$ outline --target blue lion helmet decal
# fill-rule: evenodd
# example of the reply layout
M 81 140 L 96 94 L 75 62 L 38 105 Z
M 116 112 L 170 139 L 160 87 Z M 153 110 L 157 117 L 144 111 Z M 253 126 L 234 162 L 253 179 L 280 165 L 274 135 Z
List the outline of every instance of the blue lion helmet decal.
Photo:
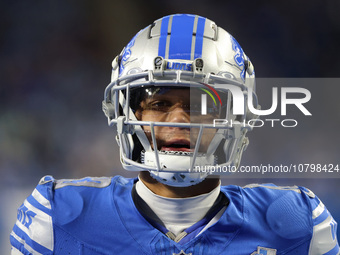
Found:
M 245 71 L 244 60 L 245 62 L 244 56 L 244 52 L 240 45 L 236 40 L 235 38 L 231 36 L 232 46 L 233 51 L 235 52 L 234 59 L 236 63 L 242 70 L 240 74 L 241 79 L 244 81 L 245 77 Z
M 124 69 L 124 65 L 127 60 L 131 57 L 131 49 L 133 46 L 135 42 L 135 40 L 138 34 L 137 35 L 132 38 L 132 39 L 125 48 L 123 53 L 122 55 L 121 62 L 120 66 L 119 75 L 121 75 Z

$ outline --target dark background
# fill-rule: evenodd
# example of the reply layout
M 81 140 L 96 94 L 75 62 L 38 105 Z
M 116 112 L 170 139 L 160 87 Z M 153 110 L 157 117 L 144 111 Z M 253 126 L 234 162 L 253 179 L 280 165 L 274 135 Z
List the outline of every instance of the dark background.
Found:
M 118 157 L 118 150 L 114 140 L 114 132 L 109 128 L 101 111 L 101 103 L 105 86 L 109 83 L 112 60 L 138 31 L 162 16 L 177 13 L 190 13 L 208 17 L 235 37 L 254 64 L 257 77 L 268 78 L 326 78 L 310 89 L 312 94 L 313 121 L 310 125 L 300 116 L 302 124 L 299 129 L 269 128 L 258 129 L 250 134 L 251 143 L 242 163 L 249 165 L 263 163 L 328 163 L 339 164 L 339 111 L 340 107 L 338 82 L 335 78 L 339 76 L 340 2 L 335 0 L 315 1 L 306 0 L 294 1 L 219 1 L 207 0 L 139 1 L 135 0 L 113 1 L 104 0 L 94 1 L 13 1 L 5 0 L 0 3 L 0 178 L 0 204 L 0 253 L 9 254 L 8 237 L 16 217 L 16 209 L 44 175 L 52 175 L 56 178 L 79 178 L 85 176 L 109 176 L 117 174 L 128 176 L 137 175 L 122 170 Z M 327 178 L 314 178 L 312 174 L 299 178 L 232 179 L 222 178 L 224 184 L 235 183 L 242 185 L 252 182 L 274 182 L 281 185 L 303 185 L 313 190 L 324 202 L 336 220 L 340 222 L 340 208 L 337 190 L 340 181 L 337 174 Z M 266 101 L 268 88 L 264 88 L 258 83 L 259 97 Z M 324 80 L 333 81 L 328 84 Z

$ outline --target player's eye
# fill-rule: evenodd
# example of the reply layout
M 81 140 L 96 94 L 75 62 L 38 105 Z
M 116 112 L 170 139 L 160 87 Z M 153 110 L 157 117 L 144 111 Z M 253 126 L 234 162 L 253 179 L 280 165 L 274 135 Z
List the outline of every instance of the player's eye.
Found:
M 166 112 L 167 111 L 168 111 L 171 106 L 170 102 L 169 102 L 165 100 L 156 100 L 149 102 L 146 107 L 147 110 L 162 111 Z

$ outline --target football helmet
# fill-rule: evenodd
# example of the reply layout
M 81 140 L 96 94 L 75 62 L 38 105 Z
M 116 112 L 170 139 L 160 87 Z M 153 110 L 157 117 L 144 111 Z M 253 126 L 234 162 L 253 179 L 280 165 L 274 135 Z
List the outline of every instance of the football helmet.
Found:
M 250 97 L 254 108 L 259 108 L 255 91 L 255 74 L 253 65 L 238 43 L 230 34 L 210 20 L 201 16 L 185 14 L 176 14 L 159 19 L 139 32 L 113 61 L 111 82 L 106 88 L 104 93 L 103 110 L 108 120 L 109 126 L 114 126 L 117 132 L 116 140 L 120 148 L 120 159 L 124 169 L 132 171 L 149 171 L 153 177 L 160 182 L 171 186 L 182 187 L 193 185 L 200 182 L 217 169 L 231 166 L 235 168 L 239 166 L 242 154 L 248 144 L 247 132 L 253 129 L 248 120 L 255 120 L 259 117 L 254 115 L 248 109 L 247 98 Z M 185 133 L 185 138 L 170 138 L 172 133 L 181 136 Z M 166 99 L 160 103 L 152 101 L 155 97 Z M 169 119 L 176 112 L 184 116 Z M 165 140 L 169 138 L 173 142 L 161 141 L 162 134 Z M 177 96 L 179 104 L 176 104 Z

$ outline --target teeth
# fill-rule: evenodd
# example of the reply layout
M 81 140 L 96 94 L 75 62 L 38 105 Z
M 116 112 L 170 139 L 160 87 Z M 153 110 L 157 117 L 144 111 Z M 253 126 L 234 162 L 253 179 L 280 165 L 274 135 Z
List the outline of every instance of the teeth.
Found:
M 177 155 L 188 156 L 192 156 L 193 154 L 192 152 L 176 151 L 161 151 L 161 154 L 168 155 Z

